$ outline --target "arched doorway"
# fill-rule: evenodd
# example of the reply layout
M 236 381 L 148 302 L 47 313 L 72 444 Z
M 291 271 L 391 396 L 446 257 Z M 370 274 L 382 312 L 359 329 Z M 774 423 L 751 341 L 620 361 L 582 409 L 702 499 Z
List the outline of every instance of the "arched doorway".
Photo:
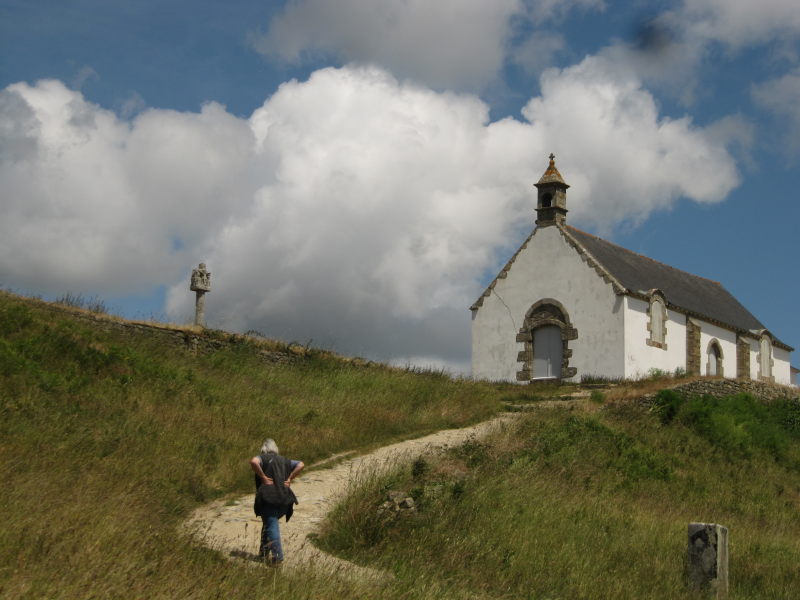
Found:
M 565 379 L 575 376 L 576 368 L 568 366 L 572 351 L 568 346 L 568 342 L 578 338 L 577 331 L 572 326 L 567 312 L 561 303 L 551 298 L 545 298 L 533 304 L 526 314 L 524 322 L 517 336 L 517 342 L 524 342 L 524 350 L 519 353 L 518 362 L 522 363 L 517 375 L 517 381 L 532 381 L 550 379 Z

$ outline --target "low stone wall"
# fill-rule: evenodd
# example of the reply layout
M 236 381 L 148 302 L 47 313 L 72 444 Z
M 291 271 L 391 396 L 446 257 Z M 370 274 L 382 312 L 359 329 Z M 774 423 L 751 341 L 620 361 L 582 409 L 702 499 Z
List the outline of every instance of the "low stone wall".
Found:
M 800 389 L 793 387 L 767 383 L 746 379 L 700 379 L 676 386 L 671 389 L 684 395 L 695 396 L 709 395 L 713 397 L 723 397 L 743 393 L 748 393 L 755 397 L 768 401 L 783 399 L 800 399 Z M 650 394 L 645 400 L 652 400 L 656 394 Z
M 286 363 L 306 355 L 306 349 L 301 346 L 277 349 L 268 347 L 269 343 L 265 340 L 255 337 L 229 333 L 217 330 L 209 330 L 189 326 L 185 327 L 127 321 L 105 315 L 44 302 L 41 302 L 40 307 L 59 313 L 66 313 L 79 320 L 90 322 L 93 328 L 106 332 L 121 331 L 129 334 L 155 337 L 177 348 L 199 355 L 207 354 L 248 342 L 253 344 L 254 352 L 268 363 Z

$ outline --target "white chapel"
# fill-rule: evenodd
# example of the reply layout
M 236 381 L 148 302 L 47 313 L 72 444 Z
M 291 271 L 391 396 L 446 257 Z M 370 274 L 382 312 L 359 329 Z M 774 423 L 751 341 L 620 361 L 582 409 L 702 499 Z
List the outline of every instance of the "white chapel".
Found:
M 544 379 L 578 381 L 584 376 L 637 379 L 654 369 L 670 372 L 684 370 L 690 374 L 752 379 L 790 385 L 790 353 L 794 350 L 769 331 L 719 283 L 673 268 L 567 225 L 567 185 L 550 155 L 550 164 L 537 184 L 536 227 L 472 307 L 472 376 L 477 379 L 529 382 Z

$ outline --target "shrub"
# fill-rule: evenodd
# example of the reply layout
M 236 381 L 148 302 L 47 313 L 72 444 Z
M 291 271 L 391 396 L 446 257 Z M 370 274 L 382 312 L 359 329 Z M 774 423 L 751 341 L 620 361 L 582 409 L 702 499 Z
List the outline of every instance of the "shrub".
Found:
M 600 404 L 604 403 L 605 399 L 605 395 L 602 391 L 598 390 L 593 390 L 590 395 L 590 399 L 593 403 Z
M 685 400 L 683 396 L 676 391 L 667 389 L 658 392 L 654 401 L 652 410 L 660 417 L 662 424 L 668 424 L 674 419 Z

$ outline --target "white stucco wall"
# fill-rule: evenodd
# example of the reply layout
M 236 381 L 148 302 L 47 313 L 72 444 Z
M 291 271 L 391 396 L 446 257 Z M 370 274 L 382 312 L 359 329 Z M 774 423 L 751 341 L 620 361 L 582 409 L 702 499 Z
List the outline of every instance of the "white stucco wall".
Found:
M 737 336 L 735 332 L 706 322 L 695 318 L 695 322 L 699 324 L 701 329 L 700 340 L 700 371 L 702 375 L 707 375 L 708 354 L 708 350 L 710 342 L 715 339 L 719 344 L 722 353 L 723 375 L 727 378 L 736 378 L 737 363 L 736 358 L 736 342 Z
M 758 380 L 760 375 L 759 354 L 759 340 L 746 337 L 750 347 L 750 379 L 754 380 Z
M 775 378 L 775 382 L 784 385 L 792 385 L 791 372 L 790 353 L 786 350 L 779 348 L 773 346 L 773 358 L 774 362 L 773 367 L 773 375 Z
M 775 383 L 786 385 L 791 385 L 791 354 L 786 350 L 773 346 L 772 347 L 772 356 L 773 362 L 772 369 L 772 373 Z M 760 347 L 760 339 L 750 338 L 746 338 L 750 346 L 750 378 L 754 380 L 759 380 L 761 375 L 761 371 L 759 359 Z
M 678 368 L 686 368 L 686 318 L 684 314 L 668 309 L 665 324 L 665 334 L 666 349 L 651 346 L 647 344 L 650 334 L 648 327 L 649 318 L 648 313 L 649 303 L 643 300 L 626 296 L 624 313 L 625 337 L 624 354 L 625 358 L 624 377 L 631 379 L 637 379 L 647 375 L 651 369 L 658 369 L 672 373 Z
M 568 365 L 578 370 L 573 380 L 579 380 L 582 375 L 624 376 L 623 353 L 623 298 L 616 296 L 610 284 L 606 283 L 566 241 L 555 226 L 537 229 L 526 248 L 520 251 L 506 278 L 497 280 L 495 287 L 479 309 L 473 312 L 472 331 L 472 375 L 477 379 L 516 381 L 516 374 L 523 365 L 517 361 L 519 351 L 524 350 L 524 344 L 516 342 L 516 336 L 524 321 L 526 313 L 534 303 L 544 298 L 552 298 L 562 304 L 579 336 L 568 344 L 573 353 Z

